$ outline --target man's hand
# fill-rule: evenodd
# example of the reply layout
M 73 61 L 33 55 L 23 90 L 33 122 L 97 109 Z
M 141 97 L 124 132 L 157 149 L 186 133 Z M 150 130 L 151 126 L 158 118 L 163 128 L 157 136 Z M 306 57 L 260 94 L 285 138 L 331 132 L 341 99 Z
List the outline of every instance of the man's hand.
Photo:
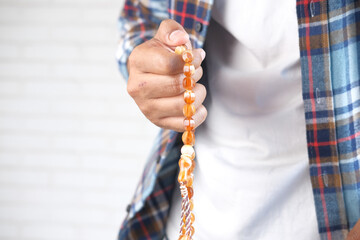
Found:
M 183 71 L 184 63 L 180 55 L 175 54 L 174 50 L 176 46 L 185 44 L 190 47 L 189 37 L 181 25 L 172 20 L 165 20 L 161 24 L 154 38 L 136 47 L 131 54 L 128 61 L 129 78 L 127 87 L 127 91 L 134 100 L 144 115 L 152 122 L 156 125 L 162 128 L 175 130 L 180 132 L 184 130 L 183 123 L 184 118 L 182 111 L 184 104 L 183 93 L 185 90 L 182 84 L 184 76 Z M 206 90 L 204 86 L 200 84 L 196 84 L 193 90 L 196 96 L 195 105 L 196 109 L 196 113 L 193 117 L 197 126 L 201 124 L 205 119 L 207 115 L 207 111 L 202 104 L 206 95 Z M 201 49 L 195 49 L 193 52 L 194 58 L 193 63 L 196 70 L 192 78 L 197 82 L 202 77 L 203 71 L 200 65 L 205 56 L 205 52 Z
M 347 240 L 360 240 L 360 220 L 359 220 L 354 227 L 349 233 L 346 239 Z

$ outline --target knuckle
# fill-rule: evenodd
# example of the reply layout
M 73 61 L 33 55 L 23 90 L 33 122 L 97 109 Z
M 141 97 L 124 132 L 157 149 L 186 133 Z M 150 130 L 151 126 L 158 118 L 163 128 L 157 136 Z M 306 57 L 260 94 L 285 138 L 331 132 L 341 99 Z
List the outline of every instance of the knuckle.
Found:
M 148 48 L 149 48 L 154 41 L 150 40 L 149 40 L 135 47 L 131 52 L 128 58 L 128 63 L 129 69 L 132 68 L 141 68 L 144 63 L 143 60 L 144 60 L 143 56 L 143 52 Z
M 151 39 L 146 42 L 142 44 L 146 45 L 144 47 L 146 46 L 147 49 L 157 48 L 158 47 L 162 47 L 161 43 L 158 39 L 154 38 Z
M 127 87 L 127 91 L 131 97 L 135 98 L 140 97 L 146 98 L 147 95 L 149 91 L 149 87 L 147 86 L 150 84 L 147 80 L 143 80 L 146 78 L 138 79 L 137 75 L 136 74 L 134 78 L 134 74 L 130 74 L 129 77 Z
M 139 90 L 135 87 L 133 85 L 130 81 L 130 78 L 129 81 L 127 85 L 127 91 L 129 95 L 133 98 L 136 98 L 139 94 Z
M 154 119 L 156 118 L 152 119 L 149 119 L 152 123 L 159 127 L 162 127 L 162 123 L 160 119 L 158 118 Z
M 138 47 L 136 47 L 131 53 L 128 58 L 128 63 L 129 69 L 137 65 L 136 63 L 137 61 L 137 51 Z
M 173 20 L 169 19 L 167 19 L 163 20 L 160 24 L 159 29 L 161 29 L 165 27 L 170 24 Z
M 153 122 L 154 118 L 154 114 L 152 114 L 153 110 L 152 112 L 151 105 L 149 104 L 142 104 L 140 105 L 139 106 L 139 107 L 141 111 L 149 120 Z
M 146 81 L 144 84 L 143 82 L 139 83 L 138 84 L 138 79 L 131 74 L 130 74 L 127 85 L 127 91 L 130 96 L 135 99 L 136 98 L 141 97 L 139 96 L 143 93 L 142 92 L 143 85 L 146 85 Z

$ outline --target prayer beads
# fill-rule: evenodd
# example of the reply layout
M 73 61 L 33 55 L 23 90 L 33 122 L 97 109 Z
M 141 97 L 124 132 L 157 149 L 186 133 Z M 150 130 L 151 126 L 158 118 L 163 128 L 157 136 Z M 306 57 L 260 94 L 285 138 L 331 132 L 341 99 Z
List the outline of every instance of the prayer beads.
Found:
M 191 158 L 192 159 L 196 158 L 195 157 L 195 151 L 193 147 L 189 145 L 185 145 L 181 148 L 181 152 L 182 156 L 187 156 Z
M 193 55 L 191 50 L 184 50 L 182 53 L 182 59 L 185 61 L 183 62 L 190 63 L 193 61 Z
M 183 108 L 183 112 L 184 116 L 188 118 L 192 117 L 195 113 L 196 110 L 194 105 L 192 104 L 185 104 Z
M 183 70 L 185 76 L 188 77 L 192 76 L 194 74 L 195 70 L 195 69 L 194 65 L 189 63 L 185 63 Z
M 190 131 L 194 130 L 195 125 L 195 121 L 191 118 L 185 118 L 184 121 L 184 127 L 186 131 Z
M 193 131 L 185 131 L 182 136 L 182 140 L 184 144 L 193 146 L 195 142 L 195 136 Z
M 182 45 L 175 48 L 175 53 L 180 55 L 181 54 L 186 50 L 186 47 Z
M 190 90 L 194 88 L 193 87 L 195 86 L 195 81 L 190 77 L 185 77 L 183 81 L 183 86 L 186 90 Z
M 195 151 L 193 147 L 195 140 L 195 133 L 194 135 L 195 123 L 193 117 L 196 111 L 194 104 L 195 100 L 195 93 L 192 91 L 195 86 L 195 80 L 191 77 L 195 72 L 195 68 L 192 62 L 194 58 L 192 51 L 182 46 L 175 47 L 175 53 L 181 55 L 182 60 L 185 62 L 184 65 L 183 72 L 185 76 L 183 80 L 183 86 L 186 91 L 184 93 L 184 100 L 185 104 L 183 108 L 183 113 L 185 117 L 183 124 L 185 130 L 182 135 L 182 140 L 184 144 L 181 150 L 181 156 L 179 162 L 180 172 L 179 170 L 178 180 L 180 187 L 182 199 L 181 222 L 180 227 L 179 240 L 192 240 L 195 230 L 192 224 L 194 223 L 195 217 L 192 212 L 193 208 L 193 202 L 192 198 L 194 193 L 193 190 L 193 172 L 195 165 Z
M 184 99 L 185 103 L 189 104 L 194 103 L 195 99 L 195 95 L 194 92 L 193 92 L 189 90 L 188 90 L 184 92 Z

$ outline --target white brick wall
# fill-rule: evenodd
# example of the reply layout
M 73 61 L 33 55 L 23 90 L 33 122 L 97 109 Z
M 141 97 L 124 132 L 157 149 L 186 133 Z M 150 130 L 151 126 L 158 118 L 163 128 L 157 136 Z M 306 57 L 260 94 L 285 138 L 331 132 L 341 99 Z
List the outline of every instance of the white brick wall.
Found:
M 126 92 L 125 83 L 118 72 L 115 57 L 117 37 L 117 17 L 124 0 L 0 0 L 0 240 L 95 240 L 115 239 L 129 202 L 158 129 L 146 120 Z

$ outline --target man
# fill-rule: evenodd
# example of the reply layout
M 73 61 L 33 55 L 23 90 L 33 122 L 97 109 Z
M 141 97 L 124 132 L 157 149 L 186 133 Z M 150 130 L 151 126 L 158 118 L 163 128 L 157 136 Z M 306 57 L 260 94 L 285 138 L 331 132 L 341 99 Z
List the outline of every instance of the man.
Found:
M 129 1 L 125 3 L 124 10 L 120 18 L 122 36 L 118 56 L 121 70 L 128 82 L 128 91 L 147 118 L 162 129 L 160 139 L 153 154 L 148 161 L 144 174 L 119 234 L 119 239 L 174 239 L 175 234 L 176 210 L 179 206 L 176 195 L 176 172 L 181 143 L 176 132 L 182 130 L 182 61 L 172 50 L 177 46 L 183 44 L 194 46 L 196 72 L 193 77 L 195 81 L 199 81 L 203 74 L 209 74 L 203 79 L 213 101 L 206 104 L 209 114 L 206 124 L 198 127 L 196 147 L 198 165 L 195 174 L 195 185 L 196 239 L 359 239 L 360 197 L 360 181 L 358 147 L 360 131 L 358 108 L 359 95 L 358 38 L 359 5 L 358 1 L 306 1 L 270 3 L 264 0 L 247 2 L 233 1 Z M 206 94 L 206 88 L 198 82 L 195 87 L 197 113 L 194 117 L 197 127 L 206 119 L 207 111 L 203 104 Z M 206 37 L 207 63 L 200 66 L 206 54 L 202 49 Z

